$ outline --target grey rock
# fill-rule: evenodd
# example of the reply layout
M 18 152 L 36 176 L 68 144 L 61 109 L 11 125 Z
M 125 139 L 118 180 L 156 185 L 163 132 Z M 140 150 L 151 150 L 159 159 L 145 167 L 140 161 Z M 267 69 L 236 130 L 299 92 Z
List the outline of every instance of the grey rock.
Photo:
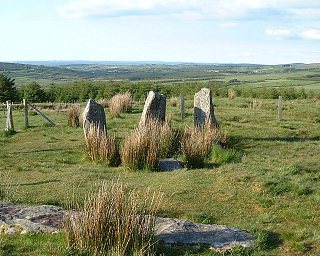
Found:
M 89 99 L 83 113 L 83 126 L 85 137 L 86 135 L 90 125 L 92 123 L 98 126 L 98 127 L 102 132 L 106 134 L 107 133 L 106 118 L 104 108 L 98 103 L 94 100 L 93 99 Z
M 173 158 L 168 158 L 164 159 L 160 159 L 159 162 L 159 169 L 164 171 L 168 171 L 173 170 L 182 169 L 184 168 L 183 164 L 179 161 Z
M 8 228 L 5 232 L 5 234 L 10 235 L 12 235 L 16 233 L 15 229 L 12 227 Z
M 157 239 L 164 242 L 166 244 L 186 244 L 190 245 L 195 244 L 206 244 L 213 249 L 224 250 L 228 250 L 235 246 L 250 247 L 254 246 L 254 238 L 249 234 L 245 232 L 238 229 L 220 225 L 197 224 L 192 222 L 178 219 L 168 218 L 162 218 L 158 217 L 156 221 L 156 229 Z
M 211 90 L 207 88 L 202 88 L 201 90 L 194 95 L 194 126 L 203 127 L 206 123 L 207 122 L 209 123 L 211 127 L 217 127 L 219 126 L 214 113 L 214 109 Z
M 10 229 L 18 230 L 26 232 L 32 232 L 41 233 L 39 232 L 51 233 L 61 229 L 63 224 L 63 217 L 66 211 L 60 207 L 48 205 L 36 206 L 31 206 L 15 205 L 8 203 L 0 202 L 0 215 L 1 223 L 8 225 Z
M 250 247 L 254 246 L 254 238 L 248 233 L 238 229 L 220 225 L 215 225 L 199 224 L 184 220 L 172 218 L 167 218 L 157 217 L 155 227 L 156 239 L 162 241 L 166 244 L 184 244 L 188 245 L 199 244 L 206 244 L 211 248 L 220 251 L 225 251 L 231 249 L 235 246 Z M 82 214 L 79 212 L 70 212 L 59 207 L 47 205 L 35 206 L 14 205 L 9 203 L 0 202 L 0 232 L 7 234 L 26 234 L 27 232 L 44 233 L 55 233 L 60 231 L 63 227 L 63 221 L 64 217 L 70 214 L 75 218 L 81 218 Z
M 144 126 L 147 124 L 149 120 L 153 119 L 161 122 L 165 121 L 166 109 L 166 96 L 160 93 L 152 91 L 150 91 L 145 102 L 144 108 L 140 119 L 139 126 Z

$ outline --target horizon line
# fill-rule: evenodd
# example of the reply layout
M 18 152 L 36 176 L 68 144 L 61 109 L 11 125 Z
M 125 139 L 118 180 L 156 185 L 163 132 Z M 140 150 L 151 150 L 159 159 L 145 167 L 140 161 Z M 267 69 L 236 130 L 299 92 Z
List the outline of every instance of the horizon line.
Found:
M 22 64 L 43 63 L 47 63 L 72 62 L 75 64 L 86 64 L 82 62 L 97 63 L 126 63 L 131 64 L 129 63 L 135 64 L 133 63 L 146 64 L 191 64 L 214 65 L 260 65 L 267 66 L 288 65 L 301 65 L 320 64 L 320 63 L 316 63 L 310 62 L 311 63 L 299 62 L 282 63 L 272 64 L 255 63 L 245 62 L 205 62 L 207 61 L 202 62 L 198 61 L 194 62 L 188 61 L 172 61 L 150 60 L 85 60 L 81 59 L 77 60 L 76 59 L 70 60 L 65 59 L 63 60 L 8 60 L 0 61 L 0 62 L 5 63 Z

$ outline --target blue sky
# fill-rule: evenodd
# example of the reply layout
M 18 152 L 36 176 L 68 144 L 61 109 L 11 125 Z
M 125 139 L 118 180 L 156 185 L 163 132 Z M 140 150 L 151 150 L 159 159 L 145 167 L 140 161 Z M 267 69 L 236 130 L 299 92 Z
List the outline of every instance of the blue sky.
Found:
M 80 60 L 141 61 L 171 61 L 225 63 L 251 63 L 274 64 L 300 62 L 311 63 L 320 62 L 320 0 L 181 0 L 36 0 L 0 0 L 0 61 L 37 60 Z

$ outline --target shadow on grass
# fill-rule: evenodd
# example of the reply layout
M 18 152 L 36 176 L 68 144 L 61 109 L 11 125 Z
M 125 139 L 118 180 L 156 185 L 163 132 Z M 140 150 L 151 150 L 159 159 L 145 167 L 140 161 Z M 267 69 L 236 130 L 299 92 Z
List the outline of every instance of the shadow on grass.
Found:
M 269 251 L 277 248 L 284 243 L 283 242 L 283 241 L 278 233 L 272 231 L 266 230 L 256 229 L 251 232 L 251 233 L 255 238 L 256 239 L 255 244 L 255 248 L 259 250 L 265 251 Z
M 13 130 L 9 130 L 7 131 L 0 131 L 0 137 L 7 138 L 14 136 L 16 133 L 17 135 L 17 132 Z
M 165 245 L 164 243 L 160 242 L 159 242 L 156 247 L 157 255 L 175 256 L 194 255 L 198 255 L 204 253 L 208 251 L 208 246 L 204 245 L 199 245 L 189 246 L 176 244 L 174 245 Z
M 3 245 L 0 244 L 0 253 L 4 253 L 2 254 L 0 254 L 0 255 L 4 255 L 8 256 L 13 255 L 17 255 L 15 254 L 16 248 L 16 246 L 12 244 L 8 243 Z
M 290 137 L 266 137 L 262 138 L 256 137 L 244 137 L 238 136 L 234 139 L 237 141 L 244 140 L 263 141 L 271 142 L 275 141 L 286 142 L 305 142 L 316 141 L 320 141 L 320 136 L 316 136 L 309 138 Z
M 50 180 L 41 181 L 37 182 L 25 183 L 13 184 L 8 185 L 10 186 L 27 186 L 38 185 L 52 183 L 59 182 L 62 180 L 56 179 L 52 179 Z
M 25 154 L 36 153 L 47 152 L 51 152 L 66 151 L 66 148 L 52 148 L 48 149 L 41 149 L 25 151 L 20 151 L 8 152 L 8 154 Z M 68 150 L 80 148 L 78 147 L 68 147 Z

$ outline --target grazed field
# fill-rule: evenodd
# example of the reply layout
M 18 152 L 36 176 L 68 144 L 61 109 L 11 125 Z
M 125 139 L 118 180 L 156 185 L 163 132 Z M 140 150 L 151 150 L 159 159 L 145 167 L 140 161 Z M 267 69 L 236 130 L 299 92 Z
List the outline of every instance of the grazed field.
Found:
M 223 129 L 232 139 L 234 148 L 243 151 L 245 155 L 240 163 L 230 163 L 219 166 L 209 165 L 205 169 L 181 170 L 169 172 L 130 172 L 121 167 L 109 168 L 102 164 L 88 162 L 85 155 L 82 128 L 75 129 L 67 127 L 66 113 L 49 110 L 45 111 L 58 125 L 54 127 L 47 126 L 42 118 L 36 115 L 30 117 L 31 128 L 23 130 L 23 112 L 16 110 L 14 114 L 16 134 L 9 136 L 2 132 L 0 136 L 0 170 L 1 196 L 14 202 L 29 204 L 55 204 L 65 206 L 75 197 L 79 200 L 83 199 L 87 192 L 97 186 L 102 181 L 120 180 L 131 188 L 144 189 L 148 187 L 162 191 L 165 196 L 160 215 L 184 218 L 203 223 L 213 223 L 229 225 L 249 231 L 257 237 L 258 241 L 254 251 L 235 252 L 235 255 L 320 255 L 320 249 L 320 150 L 320 99 L 284 101 L 283 121 L 276 120 L 277 108 L 277 100 L 260 100 L 257 109 L 249 108 L 252 98 L 236 98 L 232 100 L 218 97 L 215 101 L 215 111 Z M 24 237 L 0 237 L 0 255 L 62 255 L 66 253 L 63 235 L 31 235 Z M 107 125 L 110 132 L 115 134 L 120 141 L 137 124 L 142 108 L 142 103 L 136 103 L 132 113 L 124 114 L 119 118 L 109 119 L 107 111 Z M 167 107 L 174 126 L 192 125 L 193 102 L 189 99 L 186 103 L 187 109 L 187 117 L 182 123 L 179 113 L 179 107 Z M 211 255 L 211 252 L 201 247 L 161 249 L 166 255 Z M 5 124 L 4 114 L 0 113 L 0 124 Z

